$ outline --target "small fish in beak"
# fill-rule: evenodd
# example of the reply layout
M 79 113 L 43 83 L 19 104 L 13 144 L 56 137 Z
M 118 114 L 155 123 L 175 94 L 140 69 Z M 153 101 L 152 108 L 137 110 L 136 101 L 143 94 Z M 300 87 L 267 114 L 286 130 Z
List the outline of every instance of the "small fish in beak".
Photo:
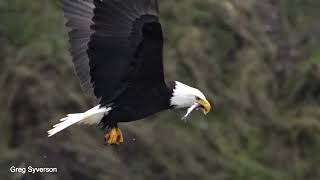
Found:
M 199 110 L 200 109 L 202 110 L 204 114 L 207 114 L 209 111 L 210 113 L 211 107 L 210 103 L 206 100 L 198 100 L 198 102 L 189 107 L 186 114 L 182 117 L 182 120 L 186 120 L 189 115 L 195 110 Z
M 182 120 L 186 121 L 188 116 L 192 113 L 191 112 L 195 110 L 195 109 L 198 110 L 201 105 L 199 103 L 195 103 L 195 104 L 188 108 L 187 112 L 182 118 Z

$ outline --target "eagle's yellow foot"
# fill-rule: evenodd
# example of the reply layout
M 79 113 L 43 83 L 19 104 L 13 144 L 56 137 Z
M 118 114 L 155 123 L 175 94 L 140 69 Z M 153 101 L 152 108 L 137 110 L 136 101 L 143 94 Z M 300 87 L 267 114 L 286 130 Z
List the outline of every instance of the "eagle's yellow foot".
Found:
M 107 144 L 112 145 L 116 144 L 117 145 L 121 144 L 122 142 L 123 144 L 123 136 L 121 130 L 118 128 L 112 128 L 110 132 L 105 135 L 105 139 Z

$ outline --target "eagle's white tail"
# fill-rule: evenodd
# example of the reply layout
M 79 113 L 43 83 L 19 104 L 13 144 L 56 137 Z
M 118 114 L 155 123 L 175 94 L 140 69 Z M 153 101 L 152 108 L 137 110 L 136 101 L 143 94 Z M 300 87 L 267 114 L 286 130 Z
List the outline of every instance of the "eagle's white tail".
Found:
M 88 124 L 86 125 L 98 124 L 104 116 L 108 114 L 108 113 L 111 109 L 111 107 L 105 108 L 107 107 L 100 108 L 100 105 L 99 105 L 83 113 L 72 114 L 68 114 L 67 117 L 64 118 L 60 120 L 61 122 L 55 125 L 54 125 L 52 129 L 48 131 L 48 137 L 49 137 L 55 134 L 72 125 L 76 123 L 81 124 Z

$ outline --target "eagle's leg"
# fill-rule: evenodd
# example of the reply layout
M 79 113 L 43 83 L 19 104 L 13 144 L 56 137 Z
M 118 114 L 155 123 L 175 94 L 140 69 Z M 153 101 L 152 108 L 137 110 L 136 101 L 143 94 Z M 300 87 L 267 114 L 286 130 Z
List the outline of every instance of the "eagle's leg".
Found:
M 117 145 L 121 144 L 122 142 L 123 144 L 123 136 L 121 131 L 118 127 L 114 127 L 112 128 L 111 128 L 110 132 L 105 135 L 105 139 L 107 144 L 112 145 L 116 144 Z

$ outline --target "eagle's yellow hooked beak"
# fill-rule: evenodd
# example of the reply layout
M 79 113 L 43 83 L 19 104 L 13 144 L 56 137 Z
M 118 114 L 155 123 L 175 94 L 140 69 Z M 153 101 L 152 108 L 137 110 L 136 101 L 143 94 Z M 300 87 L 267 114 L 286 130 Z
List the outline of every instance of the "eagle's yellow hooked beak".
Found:
M 202 99 L 198 100 L 199 105 L 200 103 L 200 108 L 203 112 L 205 114 L 209 113 L 211 109 L 211 106 L 209 102 L 205 99 Z

